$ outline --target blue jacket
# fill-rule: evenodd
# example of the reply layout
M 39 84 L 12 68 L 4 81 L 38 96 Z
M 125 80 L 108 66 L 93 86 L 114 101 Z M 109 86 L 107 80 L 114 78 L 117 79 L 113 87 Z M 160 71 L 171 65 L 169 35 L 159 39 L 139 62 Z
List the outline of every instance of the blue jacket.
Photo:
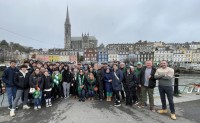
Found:
M 113 77 L 112 84 L 114 90 L 122 90 L 122 85 L 123 75 L 122 71 L 118 69 L 115 73 L 114 71 L 113 73 Z M 116 76 L 115 75 L 116 72 Z
M 3 81 L 6 85 L 6 87 L 13 87 L 14 85 L 14 81 L 15 73 L 18 73 L 18 69 L 16 68 L 12 69 L 14 68 L 9 67 L 7 68 L 6 68 L 2 76 L 2 79 Z
M 112 72 L 106 73 L 105 71 L 104 78 L 105 86 L 105 90 L 109 92 L 112 91 L 112 82 L 109 82 L 109 80 L 113 80 L 113 73 Z

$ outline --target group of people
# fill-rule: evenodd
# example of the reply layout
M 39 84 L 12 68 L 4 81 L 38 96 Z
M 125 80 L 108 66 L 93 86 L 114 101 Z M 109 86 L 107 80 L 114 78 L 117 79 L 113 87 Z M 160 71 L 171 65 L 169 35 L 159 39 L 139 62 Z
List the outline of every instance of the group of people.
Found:
M 30 106 L 28 102 L 32 101 L 34 104 L 34 110 L 41 109 L 41 103 L 45 101 L 46 107 L 52 106 L 52 99 L 56 100 L 58 98 L 68 99 L 71 96 L 78 99 L 80 102 L 84 102 L 86 100 L 96 100 L 103 101 L 104 99 L 109 102 L 115 97 L 114 107 L 121 106 L 121 101 L 125 101 L 125 104 L 128 106 L 136 105 L 140 108 L 147 106 L 147 95 L 148 93 L 150 110 L 155 113 L 154 102 L 154 89 L 156 86 L 156 82 L 158 79 L 158 86 L 160 94 L 162 105 L 162 109 L 156 112 L 163 114 L 168 112 L 166 104 L 166 99 L 165 95 L 167 95 L 171 112 L 171 118 L 175 120 L 176 118 L 173 99 L 172 79 L 174 75 L 174 70 L 167 66 L 167 61 L 161 61 L 159 68 L 155 69 L 151 60 L 145 62 L 144 67 L 141 62 L 137 62 L 136 67 L 122 63 L 114 62 L 109 65 L 105 63 L 100 65 L 96 63 L 92 65 L 85 64 L 85 65 L 80 64 L 74 65 L 62 63 L 53 63 L 55 64 L 49 62 L 45 63 L 34 61 L 26 61 L 18 68 L 15 61 L 10 61 L 10 67 L 6 68 L 3 74 L 2 79 L 6 86 L 6 92 L 7 94 L 10 112 L 10 116 L 15 116 L 15 111 L 17 107 L 20 98 L 23 104 L 23 109 L 30 109 Z

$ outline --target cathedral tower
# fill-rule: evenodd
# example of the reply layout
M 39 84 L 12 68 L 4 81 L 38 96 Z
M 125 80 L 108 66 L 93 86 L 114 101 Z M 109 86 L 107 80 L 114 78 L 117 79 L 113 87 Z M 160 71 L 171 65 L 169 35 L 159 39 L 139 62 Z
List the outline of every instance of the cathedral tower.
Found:
M 65 39 L 64 44 L 64 49 L 67 50 L 71 49 L 71 25 L 69 16 L 68 7 L 67 8 L 67 14 L 65 24 L 65 37 L 64 41 Z

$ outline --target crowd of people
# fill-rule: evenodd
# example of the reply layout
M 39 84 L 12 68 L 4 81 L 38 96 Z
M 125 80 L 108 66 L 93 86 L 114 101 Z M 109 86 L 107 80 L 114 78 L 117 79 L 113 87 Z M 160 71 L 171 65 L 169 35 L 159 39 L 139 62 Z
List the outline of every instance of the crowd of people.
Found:
M 175 120 L 176 118 L 173 99 L 172 79 L 174 75 L 174 70 L 167 66 L 167 61 L 161 61 L 160 67 L 156 69 L 153 65 L 152 61 L 145 61 L 145 66 L 141 62 L 137 62 L 137 66 L 125 65 L 125 63 L 114 62 L 110 64 L 105 63 L 101 64 L 80 64 L 74 65 L 62 63 L 49 63 L 51 62 L 44 63 L 37 61 L 25 61 L 21 66 L 17 67 L 15 61 L 10 61 L 10 67 L 6 68 L 3 74 L 2 79 L 6 86 L 6 90 L 10 112 L 10 116 L 15 116 L 15 111 L 17 107 L 19 100 L 21 100 L 23 104 L 23 109 L 30 109 L 31 105 L 27 102 L 33 102 L 34 110 L 40 110 L 43 102 L 44 102 L 46 107 L 52 107 L 52 100 L 55 100 L 59 98 L 65 99 L 72 98 L 77 98 L 78 101 L 83 102 L 86 100 L 93 100 L 106 101 L 111 102 L 114 97 L 114 106 L 121 106 L 121 102 L 124 101 L 127 106 L 131 106 L 135 105 L 139 108 L 147 107 L 147 94 L 149 99 L 149 109 L 153 112 L 155 112 L 154 103 L 154 89 L 156 86 L 156 82 L 158 79 L 158 86 L 160 94 L 162 105 L 162 109 L 156 111 L 162 114 L 168 112 L 166 104 L 166 94 L 168 99 L 171 113 L 170 117 Z

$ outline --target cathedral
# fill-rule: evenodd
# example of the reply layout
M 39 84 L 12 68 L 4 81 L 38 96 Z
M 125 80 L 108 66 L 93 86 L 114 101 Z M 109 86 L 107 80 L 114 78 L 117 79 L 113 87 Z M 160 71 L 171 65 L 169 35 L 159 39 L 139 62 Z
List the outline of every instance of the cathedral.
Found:
M 78 50 L 76 51 L 84 50 L 90 48 L 96 48 L 97 46 L 97 38 L 96 40 L 95 36 L 90 36 L 89 33 L 85 34 L 87 33 L 83 34 L 82 32 L 82 36 L 78 37 L 71 37 L 71 25 L 69 16 L 68 7 L 67 10 L 67 14 L 65 24 L 65 34 L 64 49 L 67 50 Z

